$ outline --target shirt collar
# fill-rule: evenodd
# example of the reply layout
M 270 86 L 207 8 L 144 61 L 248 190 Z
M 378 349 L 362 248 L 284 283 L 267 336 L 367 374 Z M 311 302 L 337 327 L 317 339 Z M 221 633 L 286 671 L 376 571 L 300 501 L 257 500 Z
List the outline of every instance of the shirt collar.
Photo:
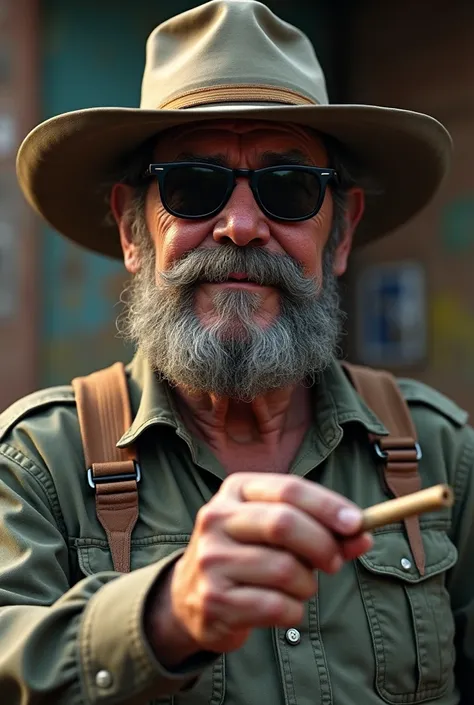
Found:
M 127 368 L 128 384 L 132 411 L 133 421 L 130 427 L 123 435 L 117 444 L 118 447 L 125 447 L 133 444 L 148 427 L 155 425 L 163 425 L 170 426 L 178 430 L 182 427 L 182 421 L 176 408 L 168 385 L 164 382 L 160 381 L 143 354 L 138 352 L 131 363 Z
M 370 434 L 384 436 L 389 434 L 388 430 L 379 418 L 367 405 L 352 385 L 339 362 L 334 361 L 321 376 L 317 386 L 319 402 L 317 406 L 318 414 L 321 407 L 331 407 L 339 425 L 351 422 L 359 422 Z
M 173 427 L 180 436 L 189 437 L 189 432 L 185 427 L 175 404 L 168 384 L 158 378 L 143 355 L 139 352 L 127 368 L 128 382 L 134 421 L 118 442 L 118 447 L 125 447 L 134 443 L 149 426 L 162 425 Z M 335 424 L 340 426 L 350 422 L 357 422 L 363 425 L 368 432 L 375 435 L 388 435 L 388 431 L 381 421 L 369 408 L 354 389 L 340 365 L 335 360 L 321 375 L 314 387 L 315 409 L 315 417 L 318 425 Z

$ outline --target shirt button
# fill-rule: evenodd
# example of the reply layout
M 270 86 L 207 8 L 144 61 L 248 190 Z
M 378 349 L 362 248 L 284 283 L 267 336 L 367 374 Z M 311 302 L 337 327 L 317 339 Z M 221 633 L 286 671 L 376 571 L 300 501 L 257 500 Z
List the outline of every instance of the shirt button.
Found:
M 291 628 L 286 631 L 285 637 L 288 643 L 292 645 L 296 645 L 301 642 L 301 637 L 300 633 L 297 629 L 293 628 Z
M 411 561 L 407 558 L 405 557 L 401 559 L 401 564 L 402 568 L 406 571 L 408 571 L 411 569 L 412 565 Z
M 109 688 L 112 684 L 113 680 L 112 676 L 110 672 L 106 670 L 101 670 L 96 673 L 95 681 L 98 688 L 104 689 Z

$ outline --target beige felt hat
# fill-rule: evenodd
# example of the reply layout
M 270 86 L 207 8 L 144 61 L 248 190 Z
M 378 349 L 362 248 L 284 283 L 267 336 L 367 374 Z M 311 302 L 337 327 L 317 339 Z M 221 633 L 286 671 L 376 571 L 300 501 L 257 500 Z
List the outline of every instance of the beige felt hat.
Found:
M 337 138 L 363 163 L 381 187 L 380 195 L 368 197 L 365 215 L 356 233 L 355 244 L 360 245 L 379 237 L 401 225 L 426 205 L 437 189 L 448 167 L 451 153 L 451 139 L 445 128 L 434 118 L 411 111 L 373 106 L 328 104 L 324 75 L 310 42 L 302 32 L 280 19 L 261 3 L 250 0 L 213 0 L 164 22 L 154 30 L 148 39 L 140 107 L 135 109 L 116 107 L 92 108 L 66 113 L 43 122 L 30 132 L 20 147 L 17 160 L 17 172 L 20 185 L 29 203 L 54 228 L 65 236 L 91 250 L 115 257 L 121 256 L 117 230 L 106 217 L 107 205 L 100 187 L 109 180 L 122 159 L 150 137 L 170 127 L 198 121 L 227 117 L 260 119 L 304 125 Z

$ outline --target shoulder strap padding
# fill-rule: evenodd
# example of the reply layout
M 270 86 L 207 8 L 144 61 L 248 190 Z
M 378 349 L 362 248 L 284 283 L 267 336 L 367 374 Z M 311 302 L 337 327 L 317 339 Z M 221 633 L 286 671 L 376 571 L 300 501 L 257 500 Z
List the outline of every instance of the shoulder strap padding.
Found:
M 127 573 L 130 569 L 130 542 L 132 532 L 138 518 L 138 482 L 140 475 L 133 448 L 117 449 L 117 442 L 130 426 L 132 419 L 125 369 L 122 363 L 116 363 L 110 367 L 73 380 L 72 384 L 74 388 L 89 483 L 95 490 L 97 516 L 107 535 L 115 570 Z
M 350 364 L 344 361 L 342 365 L 353 385 L 366 404 L 377 416 L 389 432 L 389 436 L 379 437 L 371 435 L 370 439 L 376 448 L 383 464 L 385 483 L 396 498 L 421 490 L 421 480 L 418 470 L 418 462 L 420 455 L 420 449 L 417 443 L 417 434 L 408 405 L 393 375 L 388 372 Z M 415 563 L 421 575 L 425 573 L 425 554 L 418 516 L 411 516 L 404 521 L 407 536 Z
M 393 375 L 388 372 L 351 364 L 344 362 L 342 364 L 355 388 L 367 405 L 383 423 L 391 435 L 397 437 L 410 437 L 416 440 L 417 435 L 408 406 Z
M 110 367 L 93 373 L 85 377 L 76 378 L 73 382 L 76 398 L 77 408 L 83 441 L 86 464 L 88 468 L 94 463 L 99 463 L 120 461 L 124 460 L 124 451 L 118 448 L 116 444 L 126 430 L 130 427 L 132 420 L 127 383 L 124 368 L 121 363 L 117 363 Z

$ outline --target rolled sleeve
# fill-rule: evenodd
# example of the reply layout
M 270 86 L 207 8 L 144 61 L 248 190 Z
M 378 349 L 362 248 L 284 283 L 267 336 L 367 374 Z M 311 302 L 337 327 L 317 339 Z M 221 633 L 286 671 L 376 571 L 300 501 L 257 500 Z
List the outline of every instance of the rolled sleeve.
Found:
M 2 444 L 0 451 L 0 702 L 9 705 L 95 705 L 102 703 L 116 703 L 120 705 L 147 705 L 153 699 L 170 696 L 194 683 L 209 663 L 206 659 L 196 659 L 188 670 L 169 672 L 158 663 L 145 634 L 144 611 L 149 592 L 182 553 L 182 549 L 155 563 L 125 575 L 110 571 L 99 572 L 71 585 L 67 535 L 63 533 L 50 480 L 45 471 L 15 449 Z
M 104 586 L 90 601 L 85 611 L 80 636 L 80 648 L 85 691 L 91 704 L 125 702 L 130 705 L 141 704 L 151 698 L 174 694 L 185 688 L 199 676 L 202 670 L 201 666 L 196 670 L 167 671 L 157 660 L 147 640 L 144 630 L 144 607 L 150 592 L 163 573 L 183 554 L 183 548 L 158 563 L 135 571 Z

